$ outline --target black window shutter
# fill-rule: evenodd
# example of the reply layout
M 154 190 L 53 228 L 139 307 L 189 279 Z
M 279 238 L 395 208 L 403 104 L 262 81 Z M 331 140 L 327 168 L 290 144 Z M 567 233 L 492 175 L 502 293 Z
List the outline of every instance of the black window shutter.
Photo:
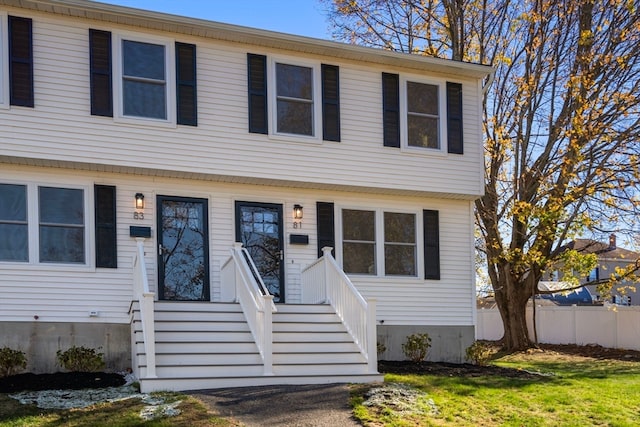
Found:
M 117 268 L 117 241 L 116 218 L 116 186 L 95 185 L 94 189 L 95 205 L 95 233 L 96 255 L 96 267 L 109 268 Z
M 266 55 L 247 54 L 248 64 L 248 94 L 249 116 L 249 132 L 255 133 L 268 134 L 267 91 Z
M 323 139 L 330 141 L 340 141 L 340 116 L 339 93 L 339 66 L 321 64 L 322 84 L 322 103 L 323 125 Z
M 447 123 L 448 145 L 448 152 L 455 154 L 463 154 L 463 132 L 462 109 L 462 85 L 458 83 L 447 82 L 446 86 L 447 94 Z
M 399 96 L 399 75 L 396 74 L 382 73 L 383 91 L 383 124 L 384 128 L 383 135 L 383 140 L 384 146 L 400 148 L 400 119 Z
M 424 253 L 425 279 L 440 280 L 440 265 L 439 242 L 439 212 L 436 210 L 423 210 Z
M 196 65 L 196 46 L 192 44 L 180 43 L 176 42 L 175 48 L 176 52 L 176 65 L 177 87 L 176 93 L 177 97 L 177 123 L 183 125 L 197 126 L 197 108 Z
M 334 203 L 328 202 L 316 202 L 317 212 L 317 221 L 318 255 L 319 259 L 323 255 L 322 248 L 325 247 L 330 247 L 334 248 L 331 255 L 335 256 L 335 235 L 334 212 Z
M 90 86 L 91 108 L 91 115 L 113 117 L 112 75 L 112 65 L 111 32 L 93 29 L 89 29 L 90 61 Z
M 10 92 L 10 104 L 19 106 L 34 107 L 33 63 L 32 19 L 28 18 L 9 16 L 8 21 L 9 43 L 9 70 Z

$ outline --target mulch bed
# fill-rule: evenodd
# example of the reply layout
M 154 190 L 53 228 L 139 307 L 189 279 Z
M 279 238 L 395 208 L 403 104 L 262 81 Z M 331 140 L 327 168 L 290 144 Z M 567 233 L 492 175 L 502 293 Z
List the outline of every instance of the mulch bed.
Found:
M 497 376 L 509 378 L 538 379 L 542 377 L 538 374 L 522 370 L 514 369 L 490 365 L 483 366 L 470 364 L 457 364 L 441 362 L 421 362 L 399 361 L 379 361 L 378 366 L 379 372 L 384 373 L 407 374 L 425 374 L 443 376 L 468 377 L 491 376 Z
M 115 373 L 93 372 L 71 372 L 67 373 L 38 374 L 26 373 L 0 378 L 0 393 L 6 393 L 30 390 L 31 391 L 67 389 L 75 389 L 117 387 L 125 384 L 125 380 L 123 376 Z

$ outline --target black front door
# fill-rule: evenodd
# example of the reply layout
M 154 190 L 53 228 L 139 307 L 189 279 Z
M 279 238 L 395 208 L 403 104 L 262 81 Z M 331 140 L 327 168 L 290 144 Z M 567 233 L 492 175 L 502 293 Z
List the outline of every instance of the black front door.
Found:
M 158 265 L 159 299 L 164 300 L 197 301 L 209 301 L 209 274 L 208 223 L 207 219 L 208 211 L 208 204 L 206 199 L 165 196 L 157 196 L 158 214 Z
M 264 283 L 274 298 L 274 302 L 285 303 L 283 236 L 283 230 L 282 205 L 250 202 L 236 202 L 235 206 L 236 218 L 236 241 L 241 242 L 248 251 L 253 260 Z

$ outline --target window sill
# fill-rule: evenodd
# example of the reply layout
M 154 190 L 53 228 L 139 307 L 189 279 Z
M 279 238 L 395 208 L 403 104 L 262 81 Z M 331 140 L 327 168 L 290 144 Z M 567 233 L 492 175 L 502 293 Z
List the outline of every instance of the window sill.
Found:
M 387 284 L 390 282 L 394 282 L 399 283 L 405 285 L 422 285 L 427 281 L 414 276 L 376 276 L 362 275 L 346 274 L 354 284 L 363 283 L 381 283 Z
M 40 271 L 69 272 L 94 272 L 96 271 L 95 267 L 84 264 L 74 264 L 52 263 L 36 263 L 24 262 L 4 261 L 0 261 L 0 265 L 1 267 L 17 271 Z
M 125 125 L 136 126 L 154 127 L 161 128 L 177 128 L 177 124 L 173 121 L 140 117 L 118 116 L 114 116 L 112 122 Z
M 324 141 L 318 137 L 312 136 L 289 134 L 274 133 L 268 135 L 269 140 L 277 142 L 312 144 L 321 145 Z

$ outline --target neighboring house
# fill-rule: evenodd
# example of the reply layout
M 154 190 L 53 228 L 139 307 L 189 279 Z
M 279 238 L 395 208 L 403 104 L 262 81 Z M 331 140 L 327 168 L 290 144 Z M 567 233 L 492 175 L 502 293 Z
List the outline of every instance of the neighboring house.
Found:
M 581 280 L 582 283 L 608 279 L 614 274 L 617 268 L 625 269 L 632 265 L 637 265 L 640 260 L 640 253 L 623 248 L 617 246 L 617 239 L 615 234 L 611 234 L 608 243 L 587 239 L 576 239 L 568 244 L 569 247 L 583 253 L 592 253 L 597 255 L 597 266 L 589 274 L 589 275 Z M 613 287 L 611 297 L 607 296 L 603 297 L 599 295 L 596 285 L 591 285 L 586 287 L 595 298 L 594 299 L 602 302 L 606 301 L 622 305 L 640 305 L 640 293 L 635 289 L 631 289 L 636 285 L 631 281 L 623 281 L 618 285 Z
M 581 253 L 597 255 L 597 266 L 586 276 L 579 279 L 581 284 L 609 279 L 615 273 L 617 268 L 624 269 L 638 265 L 640 261 L 640 253 L 618 247 L 616 235 L 611 233 L 608 243 L 590 239 L 577 239 L 570 242 L 564 247 L 568 249 L 574 249 Z M 598 285 L 589 285 L 569 293 L 558 292 L 549 297 L 562 305 L 571 304 L 600 304 L 607 302 L 623 305 L 640 305 L 640 295 L 634 287 L 638 284 L 631 280 L 623 280 L 612 288 L 611 296 L 602 297 L 597 290 Z M 559 271 L 553 271 L 545 277 L 545 281 L 541 281 L 538 287 L 543 291 L 566 288 L 573 285 L 563 281 Z
M 141 379 L 142 390 L 208 388 L 262 384 L 380 380 L 376 370 L 376 338 L 387 346 L 381 358 L 403 359 L 401 345 L 410 333 L 427 332 L 432 336 L 431 360 L 464 361 L 464 349 L 473 342 L 475 315 L 473 201 L 483 193 L 483 156 L 481 132 L 482 81 L 492 71 L 491 67 L 397 53 L 79 0 L 0 0 L 0 344 L 26 351 L 31 372 L 55 371 L 55 352 L 76 345 L 101 349 L 111 370 L 131 367 Z M 323 252 L 322 247 L 334 247 L 335 258 Z

